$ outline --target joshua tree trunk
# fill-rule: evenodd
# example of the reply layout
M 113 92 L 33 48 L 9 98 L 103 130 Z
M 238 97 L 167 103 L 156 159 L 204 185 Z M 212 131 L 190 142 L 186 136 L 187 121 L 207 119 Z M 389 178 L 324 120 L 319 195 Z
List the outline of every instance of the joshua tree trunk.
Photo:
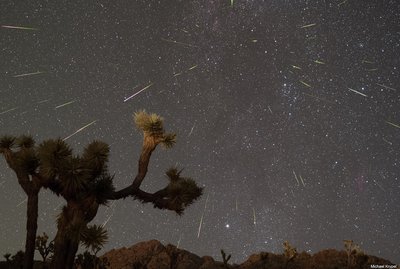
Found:
M 55 254 L 53 259 L 52 268 L 57 269 L 69 269 L 73 268 L 76 253 L 78 250 L 79 245 L 79 241 L 75 240 L 68 239 L 60 234 L 61 234 L 60 229 L 56 236 L 55 245 Z
M 32 269 L 34 261 L 35 244 L 37 229 L 38 207 L 38 196 L 39 190 L 32 190 L 28 193 L 27 210 L 27 222 L 26 227 L 27 231 L 25 248 L 24 263 L 24 269 Z
M 53 262 L 51 268 L 56 269 L 69 269 L 73 268 L 75 257 L 79 247 L 80 239 L 80 230 L 85 227 L 86 227 L 89 222 L 92 221 L 97 212 L 99 206 L 93 198 L 87 198 L 79 202 L 73 201 L 68 202 L 62 213 L 58 222 L 58 230 L 55 239 Z

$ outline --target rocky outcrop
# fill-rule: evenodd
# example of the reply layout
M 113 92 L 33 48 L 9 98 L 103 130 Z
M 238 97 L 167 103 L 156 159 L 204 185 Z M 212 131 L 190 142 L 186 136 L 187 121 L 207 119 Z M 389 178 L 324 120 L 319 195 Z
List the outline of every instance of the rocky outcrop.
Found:
M 152 241 L 142 242 L 137 244 L 129 248 L 123 248 L 115 250 L 115 249 L 108 252 L 101 257 L 106 257 L 110 264 L 109 268 L 112 269 L 222 269 L 222 263 L 214 261 L 213 257 L 206 256 L 202 258 L 185 250 L 179 249 L 172 245 L 165 246 L 156 240 L 150 240 Z
M 283 254 L 274 254 L 266 252 L 251 255 L 246 261 L 239 265 L 231 265 L 225 266 L 222 262 L 216 261 L 210 256 L 200 257 L 185 250 L 179 249 L 170 244 L 165 246 L 155 239 L 147 242 L 142 242 L 128 248 L 115 249 L 108 252 L 103 255 L 108 260 L 110 269 L 280 269 L 284 268 L 291 269 L 328 269 L 332 268 L 341 269 L 345 269 L 372 268 L 371 265 L 392 265 L 392 263 L 386 260 L 377 257 L 361 254 L 349 258 L 345 251 L 339 251 L 331 249 L 321 251 L 313 255 L 304 252 L 299 254 L 293 259 L 288 262 Z M 397 268 L 395 267 L 385 267 L 388 268 Z

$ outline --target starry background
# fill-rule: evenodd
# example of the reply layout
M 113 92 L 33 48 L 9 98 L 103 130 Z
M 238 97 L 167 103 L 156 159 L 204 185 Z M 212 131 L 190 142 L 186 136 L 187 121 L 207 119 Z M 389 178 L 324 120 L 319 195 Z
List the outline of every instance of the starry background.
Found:
M 220 248 L 233 255 L 233 262 L 241 262 L 250 254 L 262 251 L 281 253 L 283 241 L 287 240 L 300 251 L 314 252 L 327 248 L 344 249 L 342 239 L 353 239 L 365 252 L 400 263 L 400 194 L 400 90 L 399 86 L 400 2 L 393 0 L 325 0 L 272 0 L 256 1 L 246 0 L 228 1 L 143 1 L 0 1 L 0 49 L 1 53 L 0 80 L 0 134 L 32 134 L 38 143 L 46 138 L 67 137 L 86 125 L 91 124 L 67 140 L 78 154 L 94 138 L 111 144 L 110 172 L 115 173 L 115 184 L 118 189 L 129 184 L 135 175 L 142 137 L 133 124 L 132 113 L 142 109 L 164 116 L 166 130 L 178 132 L 178 142 L 172 150 L 157 149 L 153 155 L 143 189 L 156 191 L 167 183 L 163 172 L 172 165 L 184 168 L 183 175 L 193 177 L 205 190 L 204 196 L 180 217 L 171 212 L 161 211 L 128 199 L 115 202 L 100 210 L 93 222 L 106 225 L 110 237 L 104 251 L 155 238 L 165 243 L 171 243 L 200 255 L 210 255 L 220 260 Z M 26 197 L 3 159 L 0 163 L 0 253 L 13 253 L 24 247 Z M 45 231 L 52 237 L 55 233 L 55 217 L 60 211 L 63 201 L 47 191 L 41 191 L 38 234 Z M 10 29 L 4 26 L 33 27 L 37 30 Z M 131 97 L 151 83 L 150 87 Z

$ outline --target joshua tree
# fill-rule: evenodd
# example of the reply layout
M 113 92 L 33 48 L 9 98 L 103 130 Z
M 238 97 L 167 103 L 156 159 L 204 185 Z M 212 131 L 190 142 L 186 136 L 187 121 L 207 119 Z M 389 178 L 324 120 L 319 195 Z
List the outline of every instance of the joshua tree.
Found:
M 11 255 L 10 253 L 7 253 L 2 256 L 6 259 L 7 264 L 8 263 L 9 263 Z
M 35 143 L 31 136 L 22 136 L 18 138 L 10 136 L 4 136 L 0 138 L 0 153 L 3 154 L 9 167 L 14 171 L 17 176 L 18 181 L 27 196 L 27 217 L 26 228 L 27 230 L 25 246 L 25 252 L 23 265 L 24 269 L 32 269 L 34 256 L 37 227 L 38 207 L 38 195 L 43 184 L 36 175 L 35 171 L 39 164 L 35 154 L 34 145 Z
M 101 268 L 105 268 L 105 264 L 106 262 L 105 258 L 101 259 L 97 257 L 97 254 L 102 248 L 107 241 L 108 237 L 107 233 L 103 226 L 93 225 L 85 229 L 81 234 L 81 242 L 83 246 L 87 249 L 91 249 L 92 253 L 86 251 L 82 254 L 78 255 L 78 259 L 75 259 L 75 264 L 80 266 L 83 269 L 88 268 L 93 269 Z
M 292 247 L 287 240 L 283 243 L 284 249 L 284 255 L 286 258 L 286 263 L 285 268 L 287 268 L 290 261 L 292 261 L 297 255 L 298 254 L 296 248 Z
M 83 246 L 87 249 L 91 249 L 92 253 L 92 254 L 97 255 L 97 254 L 102 248 L 107 241 L 108 239 L 107 231 L 105 230 L 103 226 L 95 225 L 91 225 L 93 226 L 90 226 L 86 229 L 82 231 L 81 236 L 81 242 Z
M 228 257 L 223 249 L 221 249 L 221 253 L 223 260 L 224 268 L 229 268 L 229 264 L 228 263 L 231 257 L 231 256 L 229 253 Z
M 23 137 L 18 142 L 19 151 L 15 152 L 11 150 L 16 139 L 7 137 L 1 141 L 1 151 L 5 156 L 10 167 L 17 173 L 18 179 L 23 188 L 28 195 L 28 227 L 33 229 L 28 229 L 28 233 L 33 232 L 36 237 L 37 219 L 37 197 L 40 187 L 48 188 L 56 194 L 63 197 L 67 202 L 57 220 L 58 231 L 54 240 L 54 254 L 52 264 L 53 269 L 72 268 L 74 260 L 80 241 L 84 239 L 88 223 L 93 220 L 97 213 L 99 206 L 107 204 L 111 200 L 119 200 L 130 196 L 144 203 L 152 203 L 155 208 L 173 210 L 180 216 L 186 208 L 202 195 L 202 189 L 190 178 L 182 177 L 177 168 L 171 168 L 166 172 L 169 182 L 166 187 L 154 193 L 149 193 L 139 188 L 146 176 L 151 155 L 159 144 L 169 148 L 174 146 L 176 135 L 164 132 L 163 119 L 155 114 L 150 114 L 143 111 L 134 114 L 135 125 L 143 132 L 143 143 L 138 163 L 138 171 L 131 184 L 116 192 L 113 185 L 113 177 L 109 174 L 107 165 L 109 154 L 109 148 L 106 143 L 99 141 L 94 141 L 85 148 L 81 156 L 73 155 L 71 149 L 63 139 L 52 139 L 42 142 L 38 147 L 34 147 L 34 141 L 30 138 Z M 36 195 L 36 201 L 30 203 L 32 192 Z M 31 204 L 35 206 L 34 210 L 29 210 Z M 31 214 L 34 214 L 34 219 L 30 222 Z
M 54 253 L 54 242 L 52 241 L 47 244 L 48 239 L 48 235 L 45 233 L 44 232 L 42 236 L 37 236 L 36 239 L 35 245 L 35 249 L 39 251 L 39 253 L 42 257 L 43 261 L 43 268 L 47 267 L 46 266 L 46 260 L 49 254 Z
M 359 245 L 353 242 L 355 241 L 352 240 L 343 240 L 347 255 L 348 255 L 347 264 L 347 265 L 349 269 L 354 261 L 355 261 L 356 257 L 356 256 L 364 254 Z
M 19 268 L 23 268 L 24 264 L 24 259 L 25 255 L 23 251 L 21 250 L 19 251 L 11 257 L 12 268 L 14 269 Z

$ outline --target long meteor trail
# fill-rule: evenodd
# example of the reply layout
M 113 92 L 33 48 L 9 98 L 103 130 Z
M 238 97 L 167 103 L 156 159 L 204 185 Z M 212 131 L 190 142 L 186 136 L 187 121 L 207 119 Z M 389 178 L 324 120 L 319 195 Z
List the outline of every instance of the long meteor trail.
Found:
M 26 198 L 18 204 L 15 206 L 18 207 L 24 203 L 27 202 L 27 198 Z
M 69 105 L 77 101 L 75 100 L 69 102 L 56 106 L 55 109 L 56 109 Z
M 198 238 L 200 237 L 202 225 L 205 212 L 205 210 L 206 210 L 209 197 L 209 194 L 208 194 L 206 199 L 204 208 L 199 224 L 198 232 L 197 237 Z
M 154 83 L 150 83 L 150 84 L 144 87 L 144 88 L 132 95 L 127 98 L 124 99 L 124 103 L 125 102 L 129 100 L 137 95 L 143 91 L 151 87 Z
M 362 96 L 367 97 L 368 97 L 368 96 L 362 93 L 351 88 L 348 88 L 349 90 Z
M 302 28 L 307 28 L 311 27 L 316 26 L 316 23 L 311 23 L 313 24 L 309 24 L 299 27 Z
M 67 140 L 68 139 L 78 133 L 82 131 L 86 128 L 98 121 L 99 120 L 95 120 L 90 123 L 84 126 L 76 131 L 72 134 L 64 138 L 63 141 Z
M 16 75 L 12 76 L 15 78 L 29 76 L 41 74 L 46 72 L 38 71 L 37 72 L 27 73 Z
M 28 27 L 17 26 L 4 25 L 0 26 L 3 28 L 14 29 L 27 30 L 31 30 L 35 31 L 39 29 L 36 28 Z
M 19 107 L 16 107 L 12 108 L 2 112 L 0 112 L 0 115 L 10 112 L 17 109 Z
M 397 90 L 393 88 L 379 83 L 376 83 L 377 85 L 385 88 L 388 89 L 396 91 Z
M 400 125 L 387 121 L 386 122 L 386 123 L 394 127 L 399 128 L 400 128 Z

